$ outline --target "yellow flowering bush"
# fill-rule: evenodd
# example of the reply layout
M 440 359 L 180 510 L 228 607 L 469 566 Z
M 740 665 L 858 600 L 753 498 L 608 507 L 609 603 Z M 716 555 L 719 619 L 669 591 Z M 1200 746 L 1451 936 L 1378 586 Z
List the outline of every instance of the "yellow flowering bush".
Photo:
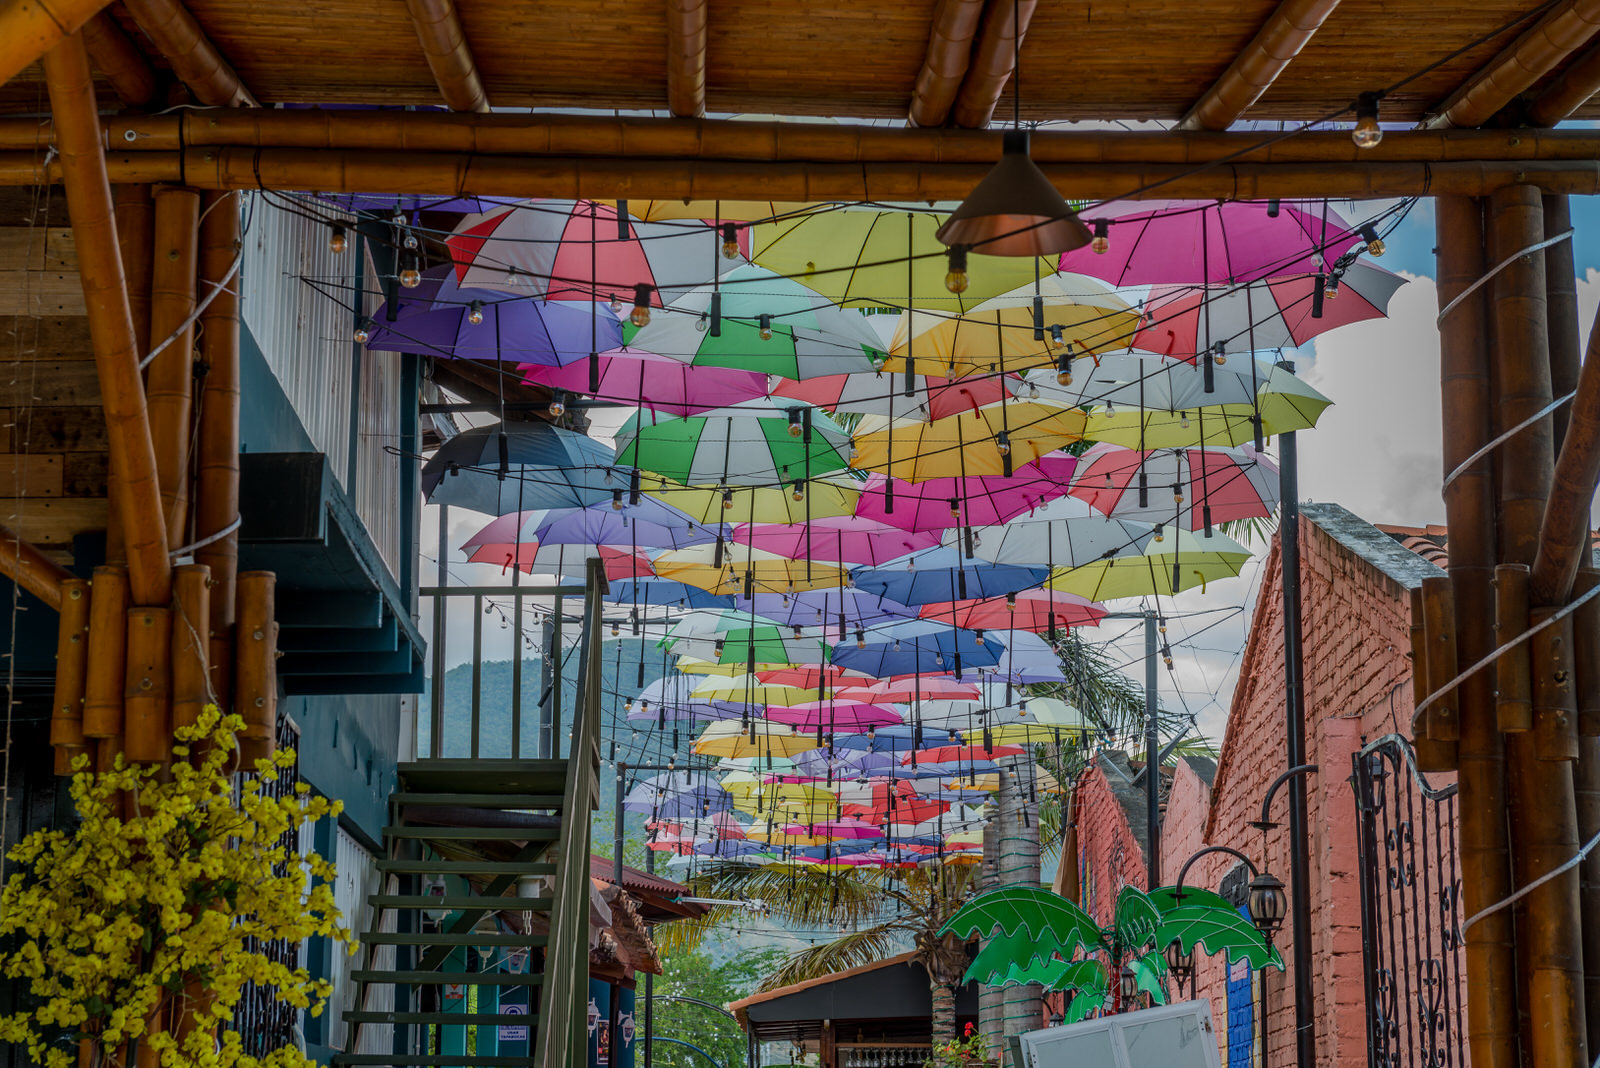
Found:
M 292 750 L 256 763 L 256 774 L 236 779 L 229 769 L 242 719 L 224 715 L 209 706 L 195 726 L 177 729 L 170 775 L 152 767 L 118 766 L 97 775 L 80 756 L 70 790 L 80 821 L 72 831 L 41 830 L 28 836 L 8 853 L 18 868 L 0 892 L 0 974 L 27 980 L 32 1007 L 0 1018 L 0 1040 L 26 1046 L 33 1060 L 50 1068 L 73 1068 L 83 1042 L 97 1065 L 129 1064 L 134 1042 L 158 1054 L 162 1068 L 309 1068 L 314 1063 L 290 1046 L 256 1059 L 243 1053 L 238 1033 L 217 1030 L 231 1015 L 248 983 L 271 989 L 278 1000 L 319 1015 L 331 991 L 327 982 L 312 980 L 307 970 L 271 961 L 258 948 L 270 940 L 328 936 L 355 949 L 333 900 L 333 865 L 311 852 L 303 856 L 284 846 L 286 831 L 338 813 L 339 803 L 311 795 L 303 783 L 289 797 L 273 798 L 260 789 L 294 761 Z

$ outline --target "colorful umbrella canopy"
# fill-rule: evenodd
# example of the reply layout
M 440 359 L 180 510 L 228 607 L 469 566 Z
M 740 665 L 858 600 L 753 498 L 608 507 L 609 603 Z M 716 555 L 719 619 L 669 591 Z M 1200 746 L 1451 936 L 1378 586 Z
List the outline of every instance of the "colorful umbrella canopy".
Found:
M 560 300 L 610 300 L 620 308 L 640 294 L 652 305 L 661 306 L 704 281 L 708 265 L 717 263 L 721 235 L 698 223 L 655 223 L 628 221 L 620 227 L 614 206 L 594 202 L 550 199 L 526 201 L 464 217 L 446 240 L 459 285 Z M 651 287 L 641 293 L 636 286 Z
M 912 396 L 905 395 L 903 377 L 879 372 L 870 374 L 838 374 L 801 381 L 779 380 L 772 386 L 771 395 L 813 404 L 832 411 L 868 414 L 925 421 L 970 411 L 974 408 L 998 402 L 1013 393 L 1007 386 L 1015 381 L 998 375 L 982 375 L 969 378 L 947 379 L 913 375 Z
M 500 566 L 504 572 L 514 565 L 526 573 L 535 573 L 581 579 L 585 576 L 588 557 L 597 556 L 602 561 L 608 582 L 628 580 L 654 575 L 652 563 L 645 555 L 625 549 L 603 546 L 578 549 L 571 546 L 557 545 L 544 546 L 536 542 L 504 543 L 469 543 L 462 548 L 471 550 L 467 561 Z
M 957 476 L 1002 476 L 1085 436 L 1083 413 L 1024 401 L 989 405 L 970 412 L 931 421 L 891 420 L 881 416 L 863 416 L 852 437 L 859 456 L 849 464 L 856 469 L 882 472 L 909 482 Z
M 795 733 L 790 727 L 753 721 L 747 726 L 735 721 L 709 723 L 692 745 L 694 753 L 727 757 L 763 756 L 789 757 L 812 748 L 814 743 L 806 736 Z M 791 789 L 803 790 L 808 788 L 795 787 Z
M 1220 343 L 1229 352 L 1300 347 L 1327 330 L 1351 323 L 1386 317 L 1389 300 L 1407 280 L 1372 263 L 1357 261 L 1343 271 L 1336 290 L 1338 300 L 1317 299 L 1317 287 L 1327 283 L 1327 275 L 1303 275 L 1268 279 L 1234 286 L 1154 286 L 1146 303 L 1147 319 L 1133 340 L 1132 347 L 1188 360 Z
M 901 703 L 915 700 L 979 698 L 981 691 L 977 685 L 959 682 L 950 678 L 935 676 L 874 682 L 863 686 L 841 686 L 836 693 L 837 697 L 889 703 Z
M 797 405 L 780 405 L 768 400 L 756 400 L 684 417 L 669 417 L 643 412 L 633 414 L 616 433 L 620 463 L 647 465 L 653 473 L 684 484 L 711 483 L 721 486 L 783 486 L 792 490 L 810 479 L 844 469 L 848 464 L 849 434 L 823 412 Z M 801 419 L 810 417 L 810 433 L 801 430 Z
M 697 680 L 681 675 L 669 675 L 648 685 L 634 698 L 624 703 L 629 722 L 680 722 L 690 720 L 716 721 L 740 718 L 744 710 L 743 704 L 728 701 L 704 699 L 691 696 Z
M 495 424 L 468 430 L 446 441 L 422 467 L 423 490 L 430 503 L 464 507 L 494 516 L 518 510 L 583 507 L 610 499 L 614 488 L 627 486 L 630 470 L 617 464 L 614 452 L 592 438 L 536 420 L 527 422 Z
M 851 573 L 856 588 L 904 604 L 913 606 L 1014 593 L 1039 584 L 1050 574 L 1047 568 L 1023 567 L 965 560 L 959 550 L 941 545 L 876 568 L 860 568 Z
M 688 696 L 697 700 L 786 705 L 802 704 L 814 698 L 816 692 L 812 689 L 774 683 L 765 683 L 755 676 L 747 675 L 709 678 L 695 686 Z
M 667 606 L 683 609 L 732 607 L 732 598 L 717 594 L 674 580 L 646 577 L 640 579 L 611 583 L 611 589 L 605 600 L 619 604 Z
M 1002 525 L 973 528 L 969 547 L 976 558 L 998 564 L 1051 567 L 1070 566 L 1109 556 L 1139 553 L 1154 531 L 1148 524 L 1110 517 L 1071 496 L 1053 500 Z M 948 547 L 965 548 L 968 541 L 963 531 L 947 530 L 942 541 Z
M 1036 633 L 1082 625 L 1096 625 L 1104 617 L 1106 610 L 1082 597 L 1057 590 L 1025 590 L 1013 595 L 925 605 L 921 610 L 923 617 L 949 621 L 962 628 L 1000 631 L 1014 629 Z
M 654 354 L 621 350 L 599 357 L 599 387 L 592 389 L 588 360 L 559 367 L 521 366 L 525 380 L 575 394 L 588 394 L 598 399 L 637 405 L 649 411 L 677 416 L 686 416 L 745 402 L 766 395 L 768 379 L 764 374 L 720 368 L 696 368 Z
M 1086 223 L 1108 220 L 1108 251 L 1097 255 L 1089 245 L 1061 255 L 1059 270 L 1088 274 L 1121 286 L 1168 283 L 1195 284 L 1248 282 L 1276 276 L 1314 274 L 1326 269 L 1362 237 L 1322 201 L 1307 202 L 1187 201 L 1128 201 L 1103 204 L 1085 214 Z
M 738 524 L 731 533 L 733 541 L 793 558 L 806 558 L 857 565 L 877 565 L 939 543 L 937 534 L 915 534 L 886 524 L 852 516 L 825 518 L 799 524 Z
M 1078 567 L 1059 570 L 1049 578 L 1049 587 L 1100 601 L 1121 597 L 1175 594 L 1183 589 L 1204 588 L 1210 581 L 1237 575 L 1251 555 L 1246 548 L 1221 533 L 1215 532 L 1208 536 L 1194 534 L 1180 529 L 1161 542 L 1149 541 L 1143 554 L 1092 562 Z
M 1143 452 L 1100 443 L 1083 453 L 1070 495 L 1106 515 L 1152 523 L 1175 524 L 1196 531 L 1211 523 L 1270 516 L 1278 506 L 1278 467 L 1247 444 L 1235 449 L 1168 449 Z
M 877 628 L 868 642 L 864 635 L 856 641 L 840 643 L 833 648 L 832 663 L 879 678 L 914 673 L 954 670 L 960 665 L 982 666 L 996 663 L 1005 646 L 993 640 L 982 640 L 973 632 L 942 626 L 932 630 L 924 629 L 929 621 L 917 620 Z
M 810 702 L 794 706 L 768 706 L 766 718 L 774 722 L 789 724 L 806 731 L 841 732 L 861 732 L 867 729 L 902 723 L 902 715 L 893 709 L 880 705 L 851 701 L 827 700 Z
M 801 591 L 835 587 L 844 583 L 847 573 L 841 568 L 808 560 L 798 561 L 745 546 L 725 551 L 714 545 L 700 545 L 682 549 L 665 551 L 654 559 L 653 566 L 657 575 L 689 583 L 710 591 L 748 596 L 756 591 L 789 594 Z
M 859 486 L 846 480 L 812 479 L 806 483 L 803 499 L 795 500 L 792 486 L 755 487 L 709 486 L 686 487 L 645 472 L 642 479 L 645 494 L 667 502 L 703 524 L 732 522 L 794 524 L 827 517 L 853 514 L 860 496 Z
M 1004 523 L 1064 494 L 1077 464 L 1076 457 L 1054 452 L 1037 461 L 1017 467 L 1009 477 L 1003 475 L 936 478 L 912 483 L 877 473 L 868 477 L 855 509 L 857 516 L 915 532 L 940 531 L 959 526 L 984 526 Z
M 788 630 L 771 624 L 747 626 L 733 629 L 718 637 L 670 637 L 662 643 L 678 652 L 688 652 L 700 655 L 712 654 L 720 664 L 731 665 L 751 663 L 778 664 L 821 664 L 827 662 L 827 645 L 817 637 L 793 637 Z
M 966 311 L 984 300 L 1034 280 L 1038 272 L 1054 273 L 1053 264 L 1022 257 L 995 257 L 974 253 L 968 256 L 968 286 L 960 293 L 949 291 L 944 281 L 949 269 L 943 244 L 934 236 L 947 214 L 922 209 L 886 210 L 872 205 L 815 211 L 754 225 L 751 229 L 751 260 L 780 274 L 794 278 L 841 305 L 915 307 L 956 312 Z
M 715 812 L 724 812 L 732 807 L 732 796 L 714 779 L 703 773 L 668 772 L 641 780 L 624 796 L 623 807 L 629 811 L 652 813 L 652 817 L 705 816 Z
M 900 618 L 913 618 L 917 616 L 917 609 L 883 598 L 876 594 L 845 587 L 799 591 L 793 594 L 757 591 L 753 599 L 738 595 L 735 606 L 741 612 L 753 611 L 757 615 L 787 625 L 838 627 L 842 625 L 848 629 Z
M 1209 395 L 1185 387 L 1172 397 L 1172 407 L 1132 407 L 1109 400 L 1089 413 L 1082 436 L 1096 441 L 1143 449 L 1195 446 L 1235 446 L 1280 433 L 1311 428 L 1331 401 L 1282 367 L 1257 365 L 1260 387 L 1251 394 L 1246 385 L 1248 374 L 1235 371 L 1230 362 L 1229 375 L 1215 378 L 1216 393 Z M 1169 367 L 1187 367 L 1177 361 L 1167 361 Z M 1181 406 L 1190 401 L 1203 402 L 1191 407 Z
M 564 545 L 605 544 L 643 548 L 681 547 L 715 540 L 721 528 L 700 525 L 682 513 L 653 499 L 641 498 L 640 504 L 616 509 L 611 502 L 582 509 L 564 509 L 510 513 L 487 524 L 467 544 L 477 542 L 534 540 L 546 545 Z

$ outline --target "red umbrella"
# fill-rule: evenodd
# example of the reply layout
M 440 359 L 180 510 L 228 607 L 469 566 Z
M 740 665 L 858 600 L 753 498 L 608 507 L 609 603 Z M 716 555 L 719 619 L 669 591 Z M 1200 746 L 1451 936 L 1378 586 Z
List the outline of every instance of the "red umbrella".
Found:
M 816 689 L 821 682 L 825 681 L 830 685 L 836 685 L 840 680 L 849 678 L 870 679 L 868 676 L 832 665 L 792 665 L 785 667 L 756 671 L 756 678 L 761 682 L 807 689 Z
M 1013 628 L 1038 633 L 1050 631 L 1053 621 L 1055 629 L 1063 629 L 1083 625 L 1097 625 L 1107 612 L 1105 608 L 1079 595 L 1049 590 L 1028 590 L 1009 597 L 1003 596 L 926 605 L 921 610 L 922 617 L 948 621 L 961 628 L 1002 631 Z
M 857 412 L 928 421 L 966 412 L 1008 399 L 1007 384 L 1001 376 L 985 374 L 952 379 L 913 377 L 913 397 L 903 396 L 904 378 L 884 373 L 875 374 L 857 373 L 826 376 L 799 381 L 780 379 L 771 391 L 773 395 L 804 401 L 837 412 Z
M 1022 746 L 1002 745 L 986 748 L 981 745 L 950 745 L 925 749 L 906 754 L 900 762 L 907 766 L 914 761 L 919 764 L 952 764 L 991 761 L 997 757 L 1019 755 L 1024 751 Z

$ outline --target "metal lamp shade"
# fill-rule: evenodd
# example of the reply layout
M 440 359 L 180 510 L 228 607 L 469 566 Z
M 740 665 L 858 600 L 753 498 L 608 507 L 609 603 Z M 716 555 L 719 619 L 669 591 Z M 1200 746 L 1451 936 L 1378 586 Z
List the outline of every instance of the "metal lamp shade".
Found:
M 1269 872 L 1262 872 L 1251 881 L 1248 888 L 1248 904 L 1251 920 L 1268 940 L 1281 925 L 1287 913 L 1287 896 L 1282 882 Z
M 1194 958 L 1192 949 L 1186 953 L 1180 940 L 1175 939 L 1164 949 L 1164 957 L 1170 971 L 1175 979 L 1180 982 L 1184 982 L 1192 975 L 1194 968 Z
M 935 234 L 945 246 L 966 246 L 981 254 L 1003 256 L 1046 256 L 1067 252 L 1091 243 L 1092 234 L 1030 157 L 1028 132 L 1015 130 L 1004 133 L 1002 157 Z

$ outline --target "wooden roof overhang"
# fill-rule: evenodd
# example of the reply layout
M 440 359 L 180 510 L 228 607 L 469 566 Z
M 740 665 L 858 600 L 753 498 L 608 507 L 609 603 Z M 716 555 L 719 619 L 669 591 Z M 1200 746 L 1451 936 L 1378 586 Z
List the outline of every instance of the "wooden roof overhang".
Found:
M 742 1026 L 762 1041 L 818 1039 L 824 1021 L 831 1021 L 842 1040 L 860 1033 L 867 1039 L 901 1039 L 927 1041 L 931 1032 L 932 1004 L 928 974 L 912 951 L 790 985 L 760 992 L 727 1005 Z M 968 983 L 956 988 L 956 1016 L 977 1015 L 977 985 Z

